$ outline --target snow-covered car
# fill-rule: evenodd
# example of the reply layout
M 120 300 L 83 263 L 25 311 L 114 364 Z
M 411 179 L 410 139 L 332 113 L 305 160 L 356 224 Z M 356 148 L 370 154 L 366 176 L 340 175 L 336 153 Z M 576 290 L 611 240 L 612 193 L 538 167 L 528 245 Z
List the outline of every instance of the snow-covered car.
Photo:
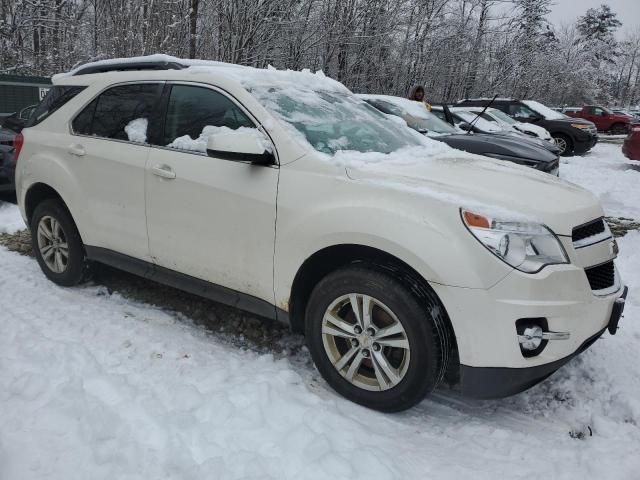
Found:
M 453 122 L 459 128 L 478 134 L 487 135 L 492 135 L 496 137 L 509 138 L 517 141 L 522 144 L 533 144 L 546 150 L 552 153 L 556 156 L 560 154 L 560 150 L 555 143 L 549 142 L 513 129 L 509 126 L 504 125 L 484 118 L 478 113 L 469 110 L 465 107 L 454 107 L 449 108 Z M 440 118 L 446 121 L 446 116 L 443 106 L 433 106 L 432 111 Z
M 363 94 L 356 95 L 384 113 L 401 118 L 409 127 L 434 139 L 443 142 L 456 149 L 476 154 L 521 164 L 555 175 L 559 175 L 559 159 L 557 153 L 553 153 L 543 146 L 533 144 L 529 141 L 524 141 L 518 136 L 484 134 L 480 133 L 471 135 L 449 124 L 428 110 L 423 103 L 395 96 Z M 550 145 L 555 151 L 555 146 Z
M 484 107 L 488 105 L 502 111 L 519 122 L 535 124 L 546 129 L 551 135 L 563 156 L 570 156 L 574 154 L 582 155 L 589 151 L 597 144 L 598 138 L 596 126 L 591 122 L 584 119 L 570 117 L 545 106 L 537 101 L 502 98 L 491 99 L 487 98 L 478 98 L 474 99 L 467 99 L 459 101 L 455 106 L 471 107 Z
M 476 114 L 482 114 L 482 118 L 489 121 L 494 122 L 500 125 L 505 129 L 511 129 L 519 133 L 523 133 L 546 141 L 553 142 L 551 135 L 545 128 L 531 123 L 519 122 L 517 121 L 500 110 L 493 108 L 488 108 L 483 112 L 484 108 L 480 107 L 467 107 L 466 110 Z M 452 110 L 454 110 L 461 107 L 453 107 Z
M 219 63 L 153 56 L 93 63 L 54 77 L 52 88 L 20 135 L 16 181 L 19 210 L 31 230 L 35 256 L 45 276 L 62 287 L 82 283 L 93 262 L 102 262 L 267 317 L 289 322 L 295 331 L 304 332 L 310 353 L 320 373 L 336 391 L 357 403 L 384 411 L 399 411 L 415 404 L 442 382 L 453 386 L 466 395 L 485 398 L 512 395 L 541 381 L 593 343 L 606 329 L 615 334 L 627 291 L 615 267 L 617 249 L 594 194 L 554 177 L 522 166 L 460 152 L 398 124 L 321 73 L 262 70 Z

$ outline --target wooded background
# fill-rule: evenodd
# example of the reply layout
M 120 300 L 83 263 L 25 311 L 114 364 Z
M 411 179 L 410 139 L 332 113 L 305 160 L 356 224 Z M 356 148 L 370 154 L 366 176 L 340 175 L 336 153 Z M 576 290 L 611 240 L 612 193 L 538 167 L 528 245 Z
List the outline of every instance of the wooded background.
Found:
M 211 59 L 261 67 L 322 70 L 357 92 L 405 95 L 413 84 L 424 84 L 430 101 L 450 101 L 473 96 L 510 96 L 535 99 L 554 106 L 595 102 L 625 106 L 640 103 L 640 32 L 616 38 L 622 21 L 606 6 L 590 10 L 574 23 L 555 27 L 546 20 L 552 0 L 0 0 L 0 73 L 47 75 L 68 70 L 79 63 L 106 58 L 165 53 L 181 57 Z

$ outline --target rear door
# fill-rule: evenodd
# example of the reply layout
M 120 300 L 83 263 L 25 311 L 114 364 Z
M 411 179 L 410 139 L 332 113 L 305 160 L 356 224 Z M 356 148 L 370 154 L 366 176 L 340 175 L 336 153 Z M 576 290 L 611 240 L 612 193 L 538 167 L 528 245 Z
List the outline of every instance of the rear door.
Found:
M 174 83 L 165 89 L 165 105 L 164 125 L 153 142 L 146 170 L 146 210 L 150 251 L 154 262 L 163 267 L 273 303 L 273 258 L 274 252 L 277 186 L 279 169 L 276 165 L 264 166 L 212 157 L 206 154 L 207 137 L 221 129 L 255 128 L 256 124 L 248 112 L 233 98 L 226 93 L 206 85 L 183 83 Z
M 69 160 L 79 181 L 79 187 L 84 193 L 90 225 L 83 229 L 84 242 L 88 245 L 100 247 L 150 262 L 145 212 L 145 168 L 149 151 L 147 139 L 147 129 L 159 100 L 163 85 L 160 81 L 122 84 L 108 88 L 82 109 L 72 122 L 72 139 L 68 147 Z

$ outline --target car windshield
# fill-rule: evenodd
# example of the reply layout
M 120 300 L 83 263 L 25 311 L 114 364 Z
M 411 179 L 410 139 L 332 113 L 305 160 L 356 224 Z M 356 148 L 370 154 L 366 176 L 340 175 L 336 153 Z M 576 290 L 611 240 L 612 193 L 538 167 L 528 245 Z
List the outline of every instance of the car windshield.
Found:
M 465 111 L 456 111 L 452 114 L 460 120 L 474 125 L 477 129 L 483 132 L 493 133 L 500 132 L 504 129 L 494 122 L 488 121 L 481 117 L 477 118 L 478 114 L 473 112 Z
M 405 120 L 408 126 L 422 133 L 451 134 L 459 133 L 456 129 L 427 110 L 424 104 L 400 98 L 391 100 L 384 99 L 375 98 L 367 98 L 366 101 L 383 112 L 397 116 Z
M 287 89 L 280 87 L 257 87 L 249 90 L 272 113 L 296 129 L 312 147 L 320 152 L 332 155 L 341 150 L 388 153 L 407 147 L 424 145 L 419 136 L 388 118 L 382 113 L 362 100 L 351 94 L 310 90 L 301 88 Z
M 490 109 L 488 112 L 490 115 L 496 118 L 500 121 L 506 124 L 511 125 L 516 125 L 518 122 L 505 113 L 497 109 Z
M 546 119 L 551 120 L 565 119 L 568 118 L 567 115 L 557 112 L 542 104 L 538 102 L 530 100 L 523 100 L 522 102 L 531 109 Z

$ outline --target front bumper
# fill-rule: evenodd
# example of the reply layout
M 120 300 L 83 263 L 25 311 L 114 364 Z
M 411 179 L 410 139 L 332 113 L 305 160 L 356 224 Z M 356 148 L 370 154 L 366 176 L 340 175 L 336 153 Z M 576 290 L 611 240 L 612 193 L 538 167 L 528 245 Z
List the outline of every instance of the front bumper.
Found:
M 607 328 L 611 334 L 615 334 L 624 309 L 624 300 L 627 295 L 628 290 L 625 286 L 623 293 L 620 297 L 623 301 L 618 300 L 614 305 L 612 312 L 606 327 L 600 330 L 582 343 L 576 351 L 565 357 L 549 363 L 527 368 L 481 367 L 473 367 L 461 364 L 460 373 L 460 381 L 459 388 L 462 395 L 473 398 L 483 399 L 500 398 L 516 394 L 528 389 L 547 378 L 572 359 L 583 352 L 596 342 Z
M 462 288 L 440 285 L 432 285 L 448 312 L 456 338 L 460 363 L 460 390 L 467 395 L 484 398 L 504 396 L 526 389 L 543 379 L 584 349 L 607 328 L 616 309 L 616 301 L 625 295 L 626 289 L 614 268 L 615 281 L 613 286 L 593 291 L 585 268 L 591 271 L 593 266 L 611 262 L 617 253 L 613 239 L 602 241 L 577 249 L 573 248 L 571 237 L 560 237 L 572 263 L 548 266 L 536 274 L 527 274 L 514 270 L 489 289 Z M 548 332 L 569 332 L 569 338 L 561 340 L 549 340 L 536 355 L 525 356 L 520 347 L 517 326 L 519 322 L 544 321 Z
M 589 151 L 597 144 L 598 140 L 597 134 L 587 134 L 581 133 L 580 135 L 576 136 L 574 144 L 574 153 L 578 155 L 583 154 Z

